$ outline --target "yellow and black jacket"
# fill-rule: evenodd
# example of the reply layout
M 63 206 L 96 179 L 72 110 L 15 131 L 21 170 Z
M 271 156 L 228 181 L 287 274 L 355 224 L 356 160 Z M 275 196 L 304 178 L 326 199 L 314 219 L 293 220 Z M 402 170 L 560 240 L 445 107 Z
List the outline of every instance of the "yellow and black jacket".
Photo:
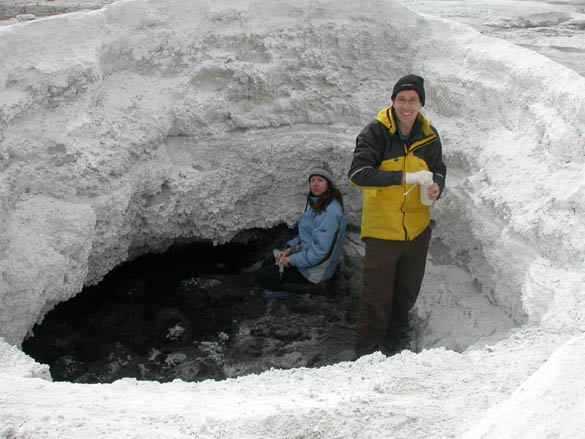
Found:
M 380 111 L 377 119 L 366 126 L 358 135 L 352 163 L 348 176 L 351 183 L 364 191 L 361 233 L 362 239 L 368 237 L 389 240 L 406 241 L 413 240 L 423 232 L 430 224 L 430 206 L 423 205 L 420 201 L 420 185 L 402 185 L 402 174 L 424 170 L 433 172 L 433 180 L 439 185 L 442 194 L 445 185 L 446 169 L 442 159 L 442 146 L 438 133 L 428 120 L 419 113 L 409 138 L 405 140 L 401 139 L 393 108 L 389 107 Z

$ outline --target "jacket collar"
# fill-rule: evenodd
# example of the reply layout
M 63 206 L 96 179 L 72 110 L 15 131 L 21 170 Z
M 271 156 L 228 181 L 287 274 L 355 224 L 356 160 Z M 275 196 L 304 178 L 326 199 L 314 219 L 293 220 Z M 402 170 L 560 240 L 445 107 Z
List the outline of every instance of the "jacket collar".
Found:
M 378 115 L 377 120 L 387 127 L 392 135 L 398 135 L 398 125 L 396 121 L 393 106 L 390 106 L 386 108 L 381 110 Z M 434 130 L 432 130 L 430 122 L 419 112 L 417 116 L 417 122 L 414 124 L 420 124 L 422 134 L 421 139 L 415 139 L 418 140 L 426 139 L 435 136 Z

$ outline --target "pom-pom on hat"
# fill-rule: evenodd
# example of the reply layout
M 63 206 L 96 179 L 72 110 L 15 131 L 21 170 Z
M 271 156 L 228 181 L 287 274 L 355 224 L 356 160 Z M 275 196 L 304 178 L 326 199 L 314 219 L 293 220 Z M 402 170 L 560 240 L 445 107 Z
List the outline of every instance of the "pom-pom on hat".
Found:
M 330 167 L 328 163 L 327 162 L 324 162 L 312 167 L 309 172 L 309 179 L 313 176 L 317 175 L 323 177 L 329 181 L 329 183 L 333 184 L 333 175 Z
M 421 77 L 413 74 L 409 74 L 399 79 L 394 86 L 391 97 L 393 102 L 398 93 L 402 91 L 408 90 L 412 90 L 416 91 L 423 106 L 425 105 L 424 79 Z

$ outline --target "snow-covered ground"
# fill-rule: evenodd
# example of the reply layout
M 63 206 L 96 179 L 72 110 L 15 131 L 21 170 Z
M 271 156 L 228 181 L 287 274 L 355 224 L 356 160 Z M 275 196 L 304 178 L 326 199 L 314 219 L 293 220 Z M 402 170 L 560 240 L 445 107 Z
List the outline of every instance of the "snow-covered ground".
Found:
M 585 77 L 585 1 L 581 0 L 401 0 L 401 2 L 416 11 L 454 20 L 471 26 L 484 34 L 504 39 L 542 54 L 557 62 L 569 67 Z
M 100 9 L 0 26 L 0 337 L 0 438 L 187 437 L 214 438 L 576 438 L 585 436 L 585 243 L 585 126 L 585 77 L 531 50 L 483 35 L 468 26 L 413 12 L 400 3 L 364 1 L 272 1 L 126 0 Z M 424 111 L 441 133 L 449 172 L 446 193 L 432 211 L 437 222 L 423 290 L 416 308 L 421 354 L 407 352 L 388 358 L 378 354 L 324 368 L 277 371 L 219 382 L 161 384 L 126 379 L 105 386 L 50 382 L 47 367 L 34 362 L 17 348 L 31 328 L 52 306 L 74 295 L 124 261 L 148 251 L 162 251 L 175 240 L 196 238 L 225 242 L 244 229 L 294 222 L 303 205 L 305 169 L 317 159 L 328 158 L 340 180 L 348 170 L 356 133 L 387 104 L 394 79 L 411 71 L 426 77 L 427 103 Z M 343 183 L 350 222 L 359 225 L 360 193 Z M 575 23 L 583 20 L 581 13 L 562 4 L 548 18 L 567 13 Z M 499 1 L 493 7 L 522 16 L 515 2 Z M 360 244 L 349 242 L 347 260 L 359 260 Z M 423 9 L 432 2 L 403 2 Z M 526 8 L 526 20 L 535 20 L 532 8 Z

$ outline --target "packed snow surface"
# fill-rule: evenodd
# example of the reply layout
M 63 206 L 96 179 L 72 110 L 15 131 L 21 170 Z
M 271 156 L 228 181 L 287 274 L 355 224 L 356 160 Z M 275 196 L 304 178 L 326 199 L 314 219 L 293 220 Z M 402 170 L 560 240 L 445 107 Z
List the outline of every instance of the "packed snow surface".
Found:
M 571 438 L 584 437 L 585 326 L 585 78 L 576 71 L 513 43 L 485 36 L 468 26 L 416 12 L 393 1 L 275 1 L 125 0 L 94 10 L 0 25 L 0 379 L 0 438 L 170 437 L 231 438 Z M 112 384 L 90 385 L 51 382 L 48 370 L 17 348 L 32 328 L 54 306 L 100 280 L 116 266 L 143 253 L 162 251 L 178 240 L 231 241 L 241 230 L 295 222 L 304 204 L 307 168 L 317 160 L 328 159 L 343 189 L 350 223 L 359 227 L 361 194 L 345 182 L 357 132 L 389 103 L 390 88 L 397 78 L 412 71 L 426 77 L 427 102 L 423 112 L 440 131 L 448 171 L 447 190 L 432 211 L 436 222 L 427 273 L 415 312 L 419 325 L 421 354 L 407 352 L 388 358 L 379 353 L 320 369 L 277 370 L 220 382 L 162 384 L 125 379 Z M 544 17 L 525 11 L 530 23 L 581 18 L 561 9 Z M 348 244 L 347 259 L 357 260 L 363 248 L 354 240 Z M 359 275 L 359 264 L 347 265 Z

